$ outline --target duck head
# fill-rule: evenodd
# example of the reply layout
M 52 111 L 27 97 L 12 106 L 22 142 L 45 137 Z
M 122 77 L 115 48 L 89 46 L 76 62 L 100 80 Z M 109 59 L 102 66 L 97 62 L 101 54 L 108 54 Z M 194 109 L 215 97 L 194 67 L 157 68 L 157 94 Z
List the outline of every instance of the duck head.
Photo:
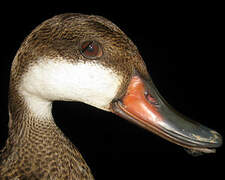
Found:
M 103 17 L 78 14 L 63 14 L 54 17 L 44 22 L 35 29 L 24 41 L 13 62 L 11 76 L 11 95 L 16 90 L 25 102 L 28 108 L 35 116 L 42 117 L 51 116 L 51 107 L 52 101 L 58 100 L 67 101 L 80 101 L 104 110 L 112 112 L 172 142 L 194 151 L 207 152 L 212 152 L 222 144 L 222 138 L 217 132 L 206 127 L 196 122 L 191 121 L 171 108 L 161 96 L 154 85 L 148 72 L 145 64 L 137 48 L 129 38 L 114 24 Z

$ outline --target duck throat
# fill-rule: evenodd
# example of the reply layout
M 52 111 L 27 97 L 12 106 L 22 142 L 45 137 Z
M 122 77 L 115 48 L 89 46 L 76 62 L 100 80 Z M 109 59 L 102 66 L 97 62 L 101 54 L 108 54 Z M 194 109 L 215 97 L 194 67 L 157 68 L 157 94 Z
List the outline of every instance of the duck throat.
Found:
M 52 102 L 47 101 L 28 94 L 23 94 L 19 93 L 19 91 L 10 89 L 9 100 L 9 135 L 13 134 L 18 136 L 18 138 L 22 138 L 21 137 L 26 135 L 26 131 L 31 132 L 36 129 L 41 130 L 41 128 L 45 128 L 48 126 L 55 129 L 58 126 L 56 126 L 51 113 L 52 106 Z
M 28 177 L 32 174 L 36 177 L 50 177 L 53 179 L 67 179 L 64 177 L 69 177 L 75 179 L 75 177 L 79 177 L 79 179 L 88 179 L 92 180 L 94 179 L 88 166 L 82 156 L 76 148 L 70 141 L 69 139 L 65 137 L 61 130 L 56 126 L 51 113 L 52 103 L 48 101 L 40 99 L 36 97 L 26 95 L 26 97 L 18 92 L 11 89 L 9 97 L 9 109 L 10 113 L 9 130 L 9 137 L 6 146 L 3 151 L 2 155 L 2 159 L 7 159 L 2 163 L 6 167 L 13 167 L 10 169 L 5 170 L 6 176 L 9 174 L 17 174 L 14 171 L 20 170 L 23 174 L 24 177 Z M 0 173 L 4 174 L 4 170 L 0 169 Z M 14 96 L 10 96 L 12 92 Z M 9 161 L 13 158 L 13 162 Z
M 56 125 L 52 115 L 52 101 L 47 100 L 29 92 L 21 90 L 21 81 L 16 82 L 12 77 L 10 82 L 9 97 L 9 141 L 11 141 L 11 144 L 22 144 L 27 143 L 27 140 L 31 141 L 36 138 L 40 139 L 39 144 L 44 143 L 48 139 L 52 139 L 52 141 L 55 141 L 55 137 L 60 136 L 66 139 L 66 141 L 69 141 L 63 134 L 60 129 Z

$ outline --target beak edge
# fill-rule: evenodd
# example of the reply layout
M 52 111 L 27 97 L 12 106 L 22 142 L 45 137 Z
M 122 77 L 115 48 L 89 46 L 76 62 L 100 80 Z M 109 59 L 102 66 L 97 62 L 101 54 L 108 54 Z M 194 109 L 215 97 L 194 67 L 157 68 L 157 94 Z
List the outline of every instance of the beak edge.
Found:
M 209 129 L 204 126 L 200 125 L 204 130 L 207 129 L 207 133 L 210 132 L 210 138 L 200 137 L 202 136 L 190 133 L 183 135 L 180 128 L 178 129 L 174 129 L 166 128 L 171 126 L 170 121 L 168 126 L 168 122 L 165 115 L 161 115 L 160 107 L 166 105 L 166 103 L 162 104 L 163 100 L 162 102 L 159 98 L 162 96 L 155 97 L 156 93 L 154 92 L 154 96 L 152 96 L 152 90 L 154 91 L 154 86 L 146 90 L 147 85 L 145 85 L 143 80 L 138 76 L 134 76 L 131 80 L 126 93 L 121 99 L 112 103 L 112 111 L 116 114 L 156 134 L 169 141 L 179 145 L 190 150 L 190 151 L 197 152 L 210 153 L 214 153 L 217 151 L 213 148 L 216 148 L 222 145 L 222 138 L 220 134 L 213 130 Z M 192 123 L 191 126 L 196 127 Z M 190 122 L 187 123 L 189 126 Z M 185 123 L 187 122 L 183 121 Z

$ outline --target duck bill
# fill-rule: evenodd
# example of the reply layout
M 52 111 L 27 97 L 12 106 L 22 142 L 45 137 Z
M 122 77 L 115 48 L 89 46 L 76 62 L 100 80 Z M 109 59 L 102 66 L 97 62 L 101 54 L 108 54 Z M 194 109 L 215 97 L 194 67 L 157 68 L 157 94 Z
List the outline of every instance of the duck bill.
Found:
M 219 147 L 222 143 L 222 139 L 220 135 L 215 131 L 208 128 L 196 122 L 190 120 L 177 112 L 167 104 L 165 100 L 161 96 L 155 87 L 151 80 L 146 81 L 139 77 L 140 76 L 134 75 L 129 84 L 125 95 L 119 100 L 115 101 L 112 105 L 113 112 L 118 115 L 133 122 L 158 135 L 174 143 L 184 147 L 192 151 L 197 152 L 201 152 L 210 153 L 215 152 L 215 148 Z

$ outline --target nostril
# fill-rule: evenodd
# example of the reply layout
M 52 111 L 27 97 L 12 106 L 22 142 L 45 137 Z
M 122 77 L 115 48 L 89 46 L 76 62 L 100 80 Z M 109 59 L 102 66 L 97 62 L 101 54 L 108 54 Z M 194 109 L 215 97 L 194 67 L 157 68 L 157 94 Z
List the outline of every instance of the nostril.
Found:
M 146 98 L 152 105 L 157 106 L 160 104 L 158 103 L 153 95 L 147 92 L 143 93 L 145 94 Z

